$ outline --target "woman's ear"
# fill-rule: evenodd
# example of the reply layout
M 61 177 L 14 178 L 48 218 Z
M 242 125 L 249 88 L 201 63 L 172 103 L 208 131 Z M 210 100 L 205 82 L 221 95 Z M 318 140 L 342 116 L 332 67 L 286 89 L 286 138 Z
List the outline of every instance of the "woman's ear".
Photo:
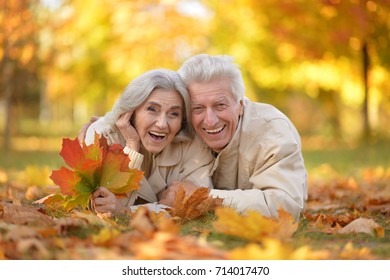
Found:
M 133 113 L 129 121 L 130 121 L 130 123 L 134 128 L 135 118 L 135 114 Z

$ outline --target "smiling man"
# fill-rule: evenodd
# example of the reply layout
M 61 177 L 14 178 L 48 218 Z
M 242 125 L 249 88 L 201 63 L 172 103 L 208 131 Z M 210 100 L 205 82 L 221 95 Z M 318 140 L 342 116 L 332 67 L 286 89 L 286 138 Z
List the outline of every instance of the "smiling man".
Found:
M 211 195 L 224 198 L 224 205 L 233 207 L 241 212 L 249 209 L 256 210 L 267 216 L 278 217 L 278 208 L 282 208 L 298 218 L 303 209 L 307 198 L 307 175 L 301 151 L 301 143 L 299 135 L 291 121 L 282 113 L 271 105 L 253 102 L 244 98 L 245 88 L 240 70 L 232 61 L 230 56 L 212 56 L 204 54 L 195 56 L 184 62 L 178 72 L 184 81 L 190 94 L 192 114 L 192 124 L 196 132 L 213 152 L 215 159 L 211 173 L 215 190 L 211 190 Z M 168 188 L 168 192 L 175 192 L 175 186 Z M 186 191 L 191 192 L 191 185 Z M 162 200 L 164 204 L 170 201 Z

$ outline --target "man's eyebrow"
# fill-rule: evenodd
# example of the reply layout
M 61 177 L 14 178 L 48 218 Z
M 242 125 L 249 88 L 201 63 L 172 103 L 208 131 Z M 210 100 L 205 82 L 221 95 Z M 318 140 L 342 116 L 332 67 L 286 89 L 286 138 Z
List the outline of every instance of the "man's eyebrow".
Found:
M 227 101 L 228 99 L 228 98 L 224 96 L 220 98 L 216 100 L 215 99 L 215 103 L 222 102 L 223 101 Z

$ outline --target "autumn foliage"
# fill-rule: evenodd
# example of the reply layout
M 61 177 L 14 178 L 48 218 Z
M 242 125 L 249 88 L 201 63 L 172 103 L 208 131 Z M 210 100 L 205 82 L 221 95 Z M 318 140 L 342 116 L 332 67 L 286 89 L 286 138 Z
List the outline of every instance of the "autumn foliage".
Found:
M 172 216 L 174 218 L 183 222 L 194 219 L 200 217 L 210 211 L 212 211 L 217 207 L 222 205 L 222 199 L 218 198 L 212 198 L 209 194 L 209 189 L 203 187 L 199 188 L 190 195 L 186 195 L 184 188 L 180 187 L 174 199 L 172 208 L 168 209 L 168 211 Z
M 189 195 L 182 190 L 177 193 L 173 207 L 156 214 L 143 205 L 111 218 L 99 217 L 87 209 L 76 207 L 67 211 L 55 203 L 62 204 L 63 200 L 57 196 L 51 196 L 46 204 L 32 204 L 35 200 L 53 192 L 53 186 L 47 186 L 41 175 L 48 171 L 28 168 L 25 173 L 32 177 L 21 181 L 3 180 L 8 177 L 0 171 L 0 259 L 169 259 L 219 259 L 226 260 L 259 259 L 303 260 L 310 259 L 389 259 L 390 242 L 389 238 L 390 196 L 390 169 L 363 169 L 359 178 L 347 177 L 336 174 L 327 166 L 311 175 L 309 182 L 309 195 L 306 207 L 298 221 L 281 208 L 278 219 L 263 216 L 255 210 L 240 214 L 231 208 L 220 206 L 221 200 L 209 197 L 209 189 L 201 188 Z M 327 177 L 319 176 L 326 167 Z M 66 162 L 72 162 L 74 157 L 68 158 L 65 154 Z M 72 171 L 88 164 L 78 164 Z
M 62 149 L 60 153 L 65 162 L 70 168 L 64 167 L 58 170 L 53 171 L 50 177 L 60 188 L 65 201 L 64 204 L 65 208 L 69 210 L 79 206 L 85 209 L 88 205 L 91 194 L 100 186 L 104 187 L 117 195 L 124 195 L 139 188 L 139 183 L 142 178 L 142 172 L 135 169 L 129 169 L 128 166 L 130 160 L 126 154 L 122 151 L 122 147 L 118 144 L 108 145 L 107 140 L 103 137 L 99 137 L 96 133 L 94 143 L 88 146 L 84 142 L 81 146 L 76 138 L 73 140 L 67 139 L 63 139 Z

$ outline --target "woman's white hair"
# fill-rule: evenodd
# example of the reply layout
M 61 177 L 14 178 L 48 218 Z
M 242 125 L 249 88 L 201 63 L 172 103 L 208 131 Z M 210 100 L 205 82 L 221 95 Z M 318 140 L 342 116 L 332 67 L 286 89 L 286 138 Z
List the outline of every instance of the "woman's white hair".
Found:
M 231 86 L 231 90 L 237 101 L 243 100 L 244 98 L 245 87 L 240 69 L 237 65 L 233 63 L 233 57 L 226 55 L 217 55 L 213 56 L 206 54 L 198 54 L 185 61 L 179 69 L 178 72 L 184 82 L 188 86 L 195 82 L 208 82 L 218 78 L 227 79 Z
M 156 89 L 173 90 L 179 93 L 183 100 L 184 105 L 184 109 L 181 129 L 175 137 L 173 141 L 185 141 L 189 139 L 193 136 L 193 130 L 191 124 L 190 99 L 184 83 L 178 73 L 172 70 L 166 69 L 156 69 L 145 72 L 130 82 L 115 103 L 111 111 L 104 116 L 106 125 L 108 129 L 115 130 L 119 132 L 116 127 L 115 123 L 123 113 L 136 110 L 145 102 L 152 92 Z

